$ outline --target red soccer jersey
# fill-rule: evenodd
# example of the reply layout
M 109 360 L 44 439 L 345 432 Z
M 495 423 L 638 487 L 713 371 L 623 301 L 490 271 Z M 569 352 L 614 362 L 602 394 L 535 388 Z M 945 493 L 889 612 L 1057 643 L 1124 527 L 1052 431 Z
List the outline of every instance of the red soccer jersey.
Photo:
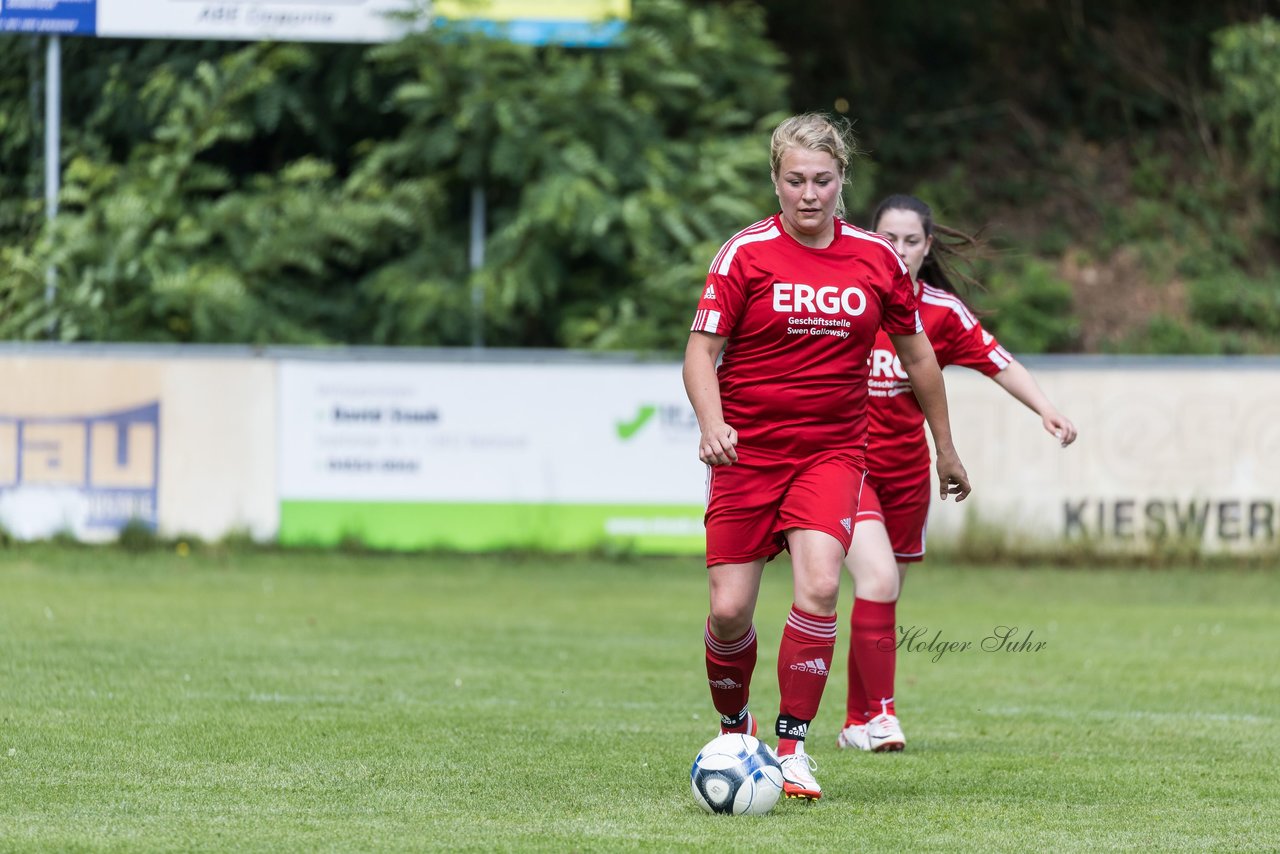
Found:
M 896 477 L 928 471 L 931 461 L 924 430 L 925 418 L 888 336 L 882 330 L 878 335 L 870 361 L 869 391 L 871 398 L 867 463 L 869 474 L 890 482 Z M 1012 362 L 1012 357 L 980 324 L 968 307 L 954 294 L 922 283 L 919 301 L 919 314 L 940 366 L 957 365 L 974 369 L 989 377 L 997 374 Z
M 729 338 L 718 376 L 725 422 L 738 431 L 740 445 L 790 456 L 847 448 L 862 453 L 867 429 L 867 360 L 879 328 L 908 335 L 921 329 L 909 273 L 887 240 L 836 219 L 833 243 L 821 250 L 803 246 L 786 233 L 777 214 L 740 232 L 724 245 L 712 263 L 692 329 Z

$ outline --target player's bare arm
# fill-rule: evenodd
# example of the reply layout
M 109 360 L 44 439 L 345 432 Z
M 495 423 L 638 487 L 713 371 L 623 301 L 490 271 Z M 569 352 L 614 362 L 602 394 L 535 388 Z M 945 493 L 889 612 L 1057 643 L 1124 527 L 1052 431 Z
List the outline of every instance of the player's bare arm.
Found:
M 971 491 L 969 479 L 952 441 L 944 382 L 933 348 L 925 334 L 916 333 L 907 335 L 890 335 L 902 367 L 907 374 L 930 429 L 937 454 L 936 465 L 939 481 L 939 495 L 945 501 L 948 495 L 955 495 L 958 502 L 964 500 Z
M 737 460 L 736 445 L 738 441 L 738 432 L 724 421 L 716 369 L 716 364 L 728 338 L 698 331 L 691 333 L 686 349 L 682 372 L 687 395 L 692 405 L 700 428 L 699 459 L 707 465 L 730 465 Z
M 1012 396 L 1041 417 L 1043 426 L 1048 433 L 1058 439 L 1063 447 L 1070 445 L 1077 438 L 1078 432 L 1071 420 L 1059 412 L 1043 392 L 1028 369 L 1016 360 L 992 379 Z

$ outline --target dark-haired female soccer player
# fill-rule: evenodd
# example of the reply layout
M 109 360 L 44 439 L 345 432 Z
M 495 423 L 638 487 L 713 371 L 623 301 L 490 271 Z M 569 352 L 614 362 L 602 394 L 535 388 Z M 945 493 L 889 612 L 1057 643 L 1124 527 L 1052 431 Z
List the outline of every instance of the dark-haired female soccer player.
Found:
M 923 428 L 925 417 L 890 337 L 880 332 L 870 358 L 869 442 L 866 454 L 867 476 L 862 488 L 853 541 L 845 562 L 855 581 L 855 599 L 851 619 L 846 720 L 837 740 L 840 747 L 874 751 L 903 750 L 906 741 L 895 711 L 894 686 L 896 663 L 896 605 L 908 565 L 923 560 L 930 495 L 930 457 Z M 981 325 L 956 292 L 955 280 L 962 279 L 950 259 L 977 244 L 972 236 L 934 224 L 930 207 L 913 196 L 893 195 L 881 202 L 873 216 L 872 229 L 890 242 L 908 269 L 919 304 L 920 318 L 940 366 L 959 365 L 982 372 L 1040 416 L 1044 429 L 1065 447 L 1077 438 L 1076 426 L 1053 406 L 1027 369 L 1011 356 Z

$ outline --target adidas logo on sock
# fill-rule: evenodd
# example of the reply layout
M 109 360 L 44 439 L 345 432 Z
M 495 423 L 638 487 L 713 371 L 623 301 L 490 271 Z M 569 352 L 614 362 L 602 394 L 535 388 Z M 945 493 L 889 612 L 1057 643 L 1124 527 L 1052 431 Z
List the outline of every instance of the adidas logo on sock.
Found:
M 790 669 L 796 671 L 812 673 L 825 676 L 829 674 L 828 665 L 822 658 L 817 659 L 811 659 L 801 663 L 797 663 L 790 665 Z
M 804 740 L 807 735 L 808 721 L 801 721 L 781 716 L 777 719 L 776 726 L 776 734 L 781 738 L 787 738 L 799 740 Z
M 726 690 L 730 690 L 742 688 L 743 686 L 735 681 L 731 678 L 726 678 L 715 680 L 708 680 L 709 685 L 713 688 Z

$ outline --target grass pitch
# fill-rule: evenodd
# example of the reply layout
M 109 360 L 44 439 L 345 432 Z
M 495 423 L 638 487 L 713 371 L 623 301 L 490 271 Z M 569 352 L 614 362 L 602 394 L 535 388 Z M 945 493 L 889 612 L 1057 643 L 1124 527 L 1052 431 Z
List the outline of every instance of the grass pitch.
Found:
M 691 758 L 717 731 L 701 665 L 706 576 L 697 560 L 377 556 L 300 553 L 143 553 L 45 546 L 0 551 L 0 851 L 732 851 L 1202 849 L 1280 849 L 1280 673 L 1276 651 L 1280 574 L 1274 571 L 982 569 L 928 562 L 909 577 L 898 618 L 909 639 L 900 651 L 898 701 L 909 747 L 898 755 L 849 754 L 834 747 L 843 712 L 845 676 L 837 666 L 809 740 L 825 795 L 816 805 L 785 801 L 759 819 L 707 816 L 695 806 L 687 786 Z M 786 559 L 768 568 L 757 621 L 761 649 L 752 706 L 766 724 L 777 711 L 774 655 L 791 594 Z M 846 578 L 836 659 L 844 659 L 850 597 Z

